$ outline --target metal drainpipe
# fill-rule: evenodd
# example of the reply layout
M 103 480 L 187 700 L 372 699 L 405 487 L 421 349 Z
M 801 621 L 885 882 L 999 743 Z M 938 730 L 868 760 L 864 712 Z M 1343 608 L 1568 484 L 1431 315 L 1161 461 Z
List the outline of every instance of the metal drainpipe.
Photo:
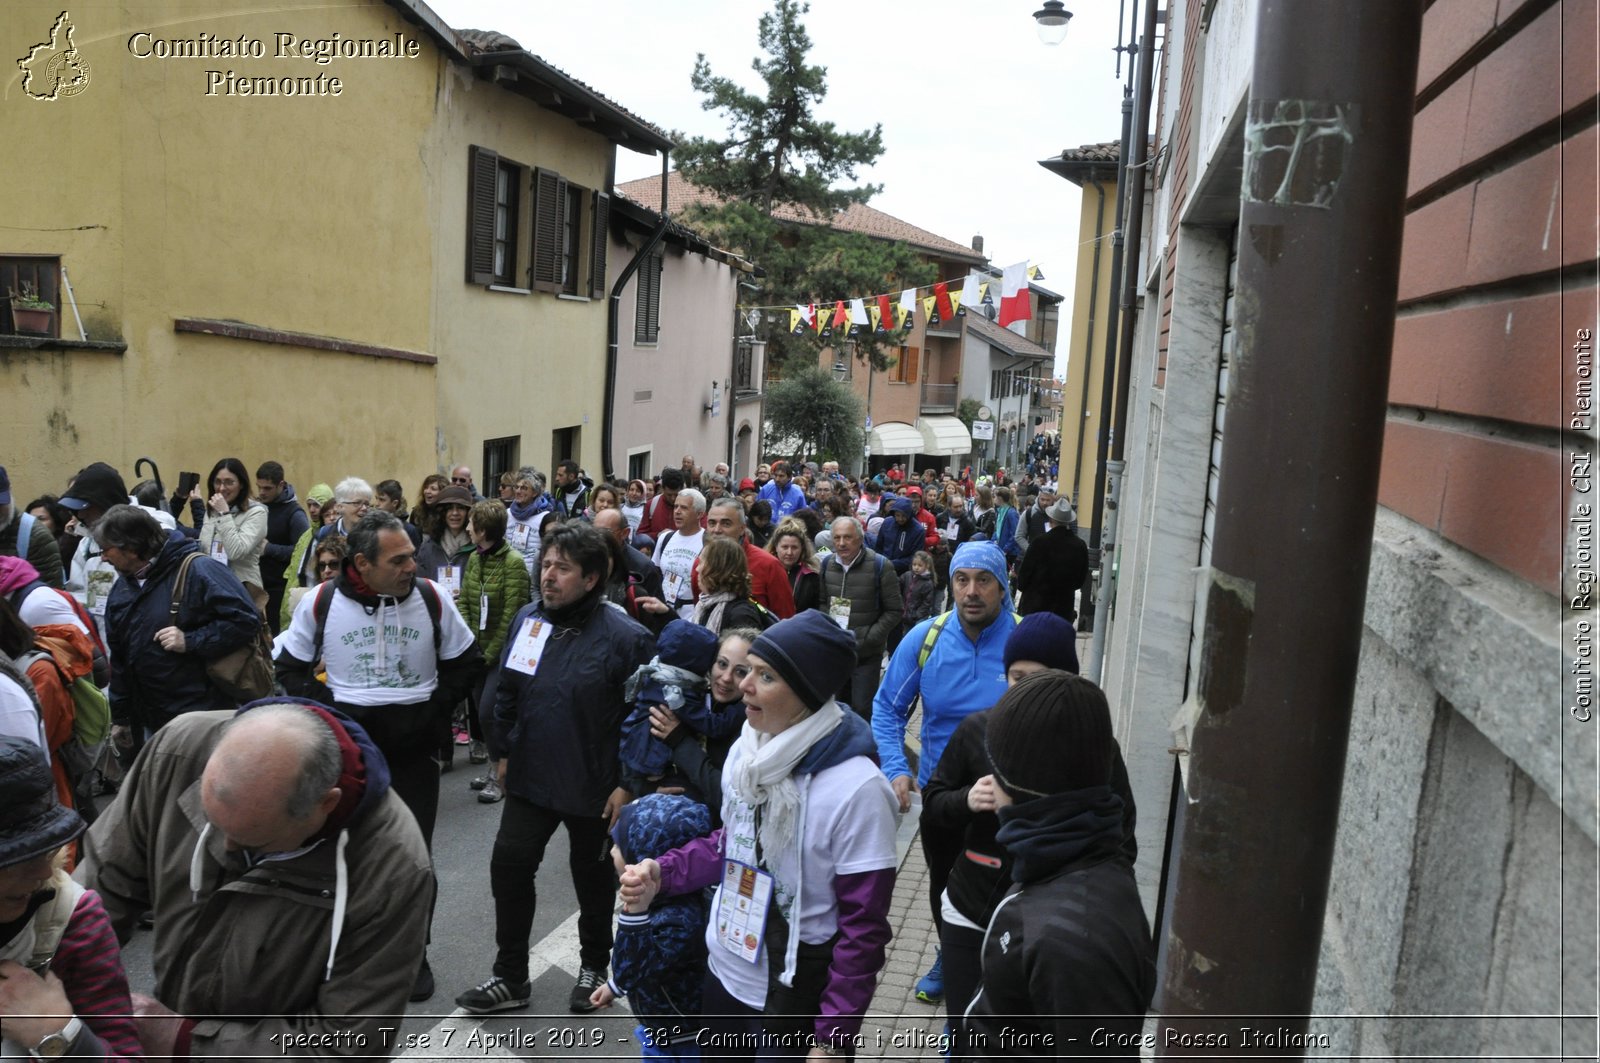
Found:
M 1133 104 L 1134 123 L 1133 140 L 1124 175 L 1126 222 L 1126 253 L 1122 256 L 1121 299 L 1117 333 L 1119 348 L 1115 370 L 1106 377 L 1107 398 L 1115 382 L 1116 403 L 1109 426 L 1109 452 L 1102 470 L 1105 482 L 1104 513 L 1100 531 L 1100 574 L 1090 651 L 1082 674 L 1103 686 L 1103 661 L 1110 623 L 1110 604 L 1113 599 L 1117 517 L 1121 488 L 1137 298 L 1140 283 L 1140 249 L 1143 238 L 1143 204 L 1147 173 L 1150 104 L 1155 56 L 1155 31 L 1159 13 L 1155 0 L 1147 0 L 1138 56 L 1137 90 Z
M 606 480 L 614 477 L 613 433 L 614 429 L 614 411 L 619 354 L 620 300 L 623 289 L 637 271 L 643 260 L 660 244 L 669 225 L 668 214 L 668 191 L 669 153 L 662 151 L 660 218 L 658 226 L 626 266 L 613 285 L 608 305 L 608 341 L 602 424 L 602 466 Z
M 1103 182 L 1095 178 L 1096 170 L 1090 169 L 1090 179 L 1094 181 L 1098 196 L 1095 230 L 1096 238 L 1092 259 L 1091 286 L 1084 352 L 1082 410 L 1078 422 L 1076 437 L 1072 501 L 1075 506 L 1080 503 L 1078 484 L 1081 476 L 1083 439 L 1087 420 L 1090 414 L 1089 395 L 1089 383 L 1092 369 L 1098 283 L 1103 242 L 1099 237 L 1102 224 L 1106 197 Z
M 1422 12 L 1422 0 L 1369 0 L 1337 5 L 1261 0 L 1244 138 L 1236 342 L 1197 690 L 1200 714 L 1193 728 L 1184 821 L 1163 976 L 1163 1035 L 1228 1034 L 1226 1057 L 1304 1054 L 1291 1048 L 1239 1046 L 1240 1015 L 1275 1016 L 1251 1025 L 1303 1035 L 1312 1009 L 1360 647 L 1387 401 Z M 1169 1053 L 1219 1055 L 1210 1046 Z
M 1114 371 L 1119 325 L 1117 315 L 1113 313 L 1109 320 L 1105 339 L 1103 372 L 1095 481 L 1090 500 L 1092 519 L 1089 543 L 1090 552 L 1101 550 L 1101 530 L 1105 514 L 1105 472 L 1110 444 L 1110 413 L 1114 399 Z M 1128 165 L 1131 148 L 1133 103 L 1132 92 L 1136 65 L 1130 61 L 1123 95 L 1121 136 L 1119 147 L 1116 209 L 1112 239 L 1111 275 L 1115 284 L 1121 277 L 1124 249 L 1124 226 L 1129 174 Z M 1083 629 L 1094 631 L 1097 627 L 1094 598 L 1085 592 L 1079 622 Z M 1102 557 L 1098 566 L 1102 582 L 1110 577 Z M 1152 7 L 1157 0 L 1148 0 Z

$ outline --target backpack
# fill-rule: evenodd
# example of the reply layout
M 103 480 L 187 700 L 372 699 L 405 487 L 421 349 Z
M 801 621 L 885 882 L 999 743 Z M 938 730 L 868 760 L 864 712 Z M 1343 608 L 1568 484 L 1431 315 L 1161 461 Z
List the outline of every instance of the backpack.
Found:
M 760 630 L 764 631 L 778 622 L 778 617 L 769 610 L 751 595 L 746 601 L 756 610 Z
M 73 595 L 55 589 L 41 580 L 35 580 L 13 591 L 9 597 L 10 604 L 20 613 L 22 604 L 35 590 L 41 588 L 61 595 L 68 602 L 80 624 L 86 629 L 93 650 L 92 659 L 93 674 L 96 685 L 103 687 L 109 683 L 109 659 L 98 625 L 85 608 Z
M 54 669 L 73 705 L 73 736 L 50 754 L 63 765 L 74 796 L 74 804 L 87 822 L 94 820 L 93 784 L 98 756 L 112 724 L 108 698 L 87 675 L 73 680 L 61 671 L 52 654 L 43 649 L 33 649 L 15 661 L 24 678 L 35 662 L 45 660 Z
M 977 531 L 983 533 L 990 542 L 994 540 L 996 533 L 996 516 L 998 512 L 998 506 L 980 515 L 976 523 Z

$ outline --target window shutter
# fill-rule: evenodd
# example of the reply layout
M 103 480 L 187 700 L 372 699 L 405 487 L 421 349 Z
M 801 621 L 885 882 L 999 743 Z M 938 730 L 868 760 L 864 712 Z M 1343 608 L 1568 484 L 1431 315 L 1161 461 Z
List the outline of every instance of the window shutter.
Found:
M 559 291 L 561 286 L 562 229 L 566 195 L 566 181 L 554 171 L 536 167 L 533 176 L 534 215 L 533 232 L 533 251 L 531 273 L 531 288 L 544 291 Z
M 635 343 L 654 343 L 658 341 L 662 266 L 662 254 L 659 249 L 643 260 L 637 275 Z
M 486 285 L 494 283 L 494 263 L 496 184 L 498 165 L 498 155 L 495 151 L 472 145 L 469 150 L 467 273 L 467 283 Z
M 919 347 L 909 346 L 905 348 L 905 374 L 902 380 L 907 383 L 916 383 L 920 382 L 919 367 Z
M 606 277 L 606 262 L 608 242 L 609 194 L 597 191 L 593 194 L 593 220 L 590 280 L 590 297 L 599 299 L 605 295 Z

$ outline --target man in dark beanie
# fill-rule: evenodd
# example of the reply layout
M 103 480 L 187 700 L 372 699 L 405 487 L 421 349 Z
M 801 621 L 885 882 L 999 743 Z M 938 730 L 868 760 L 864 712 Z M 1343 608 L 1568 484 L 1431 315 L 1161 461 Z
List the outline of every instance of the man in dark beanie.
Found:
M 962 1022 L 969 1058 L 1048 1057 L 1103 1051 L 1115 1057 L 1138 1059 L 1137 1039 L 1155 986 L 1154 947 L 1130 864 L 1122 857 L 1123 801 L 1111 787 L 1115 751 L 1109 707 L 1103 694 L 1093 683 L 1064 671 L 1046 670 L 1024 679 L 1006 692 L 989 715 L 986 742 L 996 782 L 1013 803 L 999 809 L 998 840 L 1012 855 L 1014 885 L 991 918 L 982 953 L 982 980 Z

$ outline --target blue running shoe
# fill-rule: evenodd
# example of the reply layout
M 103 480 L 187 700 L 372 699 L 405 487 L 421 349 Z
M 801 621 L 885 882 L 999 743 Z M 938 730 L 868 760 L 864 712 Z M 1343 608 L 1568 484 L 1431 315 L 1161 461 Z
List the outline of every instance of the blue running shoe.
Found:
M 942 952 L 936 951 L 936 956 L 932 966 L 916 985 L 914 993 L 916 999 L 926 1003 L 937 1004 L 943 1001 L 945 994 L 942 967 Z

